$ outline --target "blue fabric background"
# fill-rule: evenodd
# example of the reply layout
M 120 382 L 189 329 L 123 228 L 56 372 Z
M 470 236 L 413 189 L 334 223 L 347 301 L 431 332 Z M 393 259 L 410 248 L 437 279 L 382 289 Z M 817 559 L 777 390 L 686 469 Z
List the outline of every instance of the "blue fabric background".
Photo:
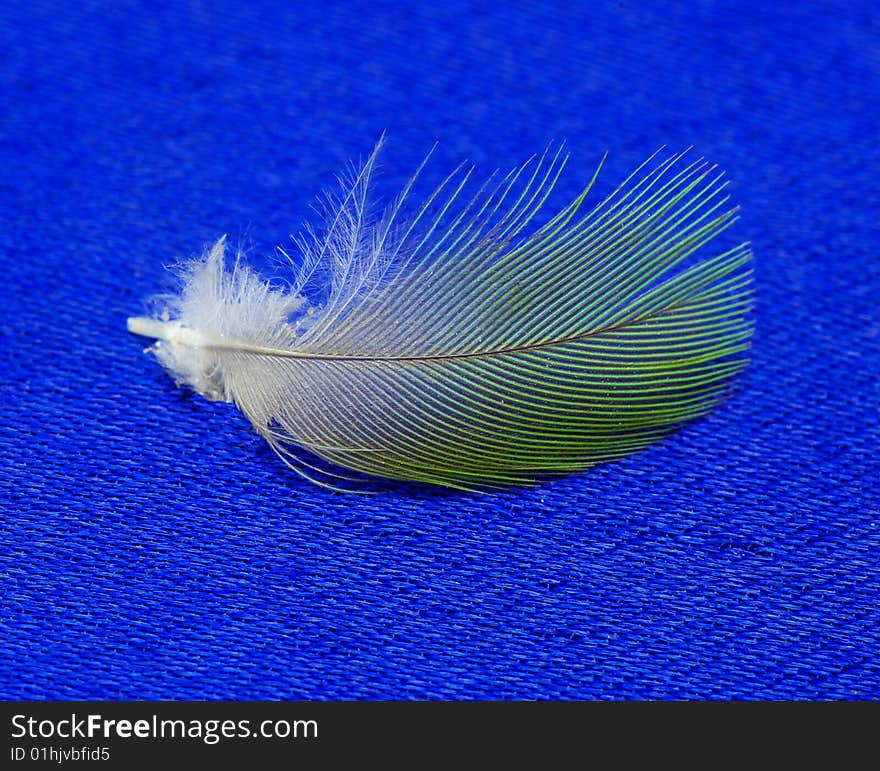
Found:
M 627 0 L 599 3 L 398 3 L 230 2 L 4 3 L 0 15 L 0 261 L 3 284 L 0 317 L 0 625 L 0 696 L 13 699 L 806 698 L 880 698 L 880 465 L 877 460 L 880 352 L 878 200 L 880 40 L 875 3 L 672 3 Z M 534 489 L 480 497 L 399 486 L 376 497 L 341 496 L 312 486 L 285 470 L 234 408 L 182 394 L 125 329 L 125 316 L 143 311 L 143 298 L 168 286 L 163 265 L 196 253 L 222 233 L 247 247 L 258 265 L 311 215 L 315 197 L 349 161 L 364 156 L 387 128 L 382 192 L 394 192 L 437 139 L 433 180 L 466 157 L 485 171 L 517 164 L 552 140 L 566 140 L 573 156 L 559 198 L 577 191 L 606 149 L 611 153 L 596 193 L 601 196 L 661 144 L 695 148 L 727 170 L 743 214 L 735 235 L 754 242 L 758 320 L 752 362 L 734 398 L 708 417 L 639 455 Z

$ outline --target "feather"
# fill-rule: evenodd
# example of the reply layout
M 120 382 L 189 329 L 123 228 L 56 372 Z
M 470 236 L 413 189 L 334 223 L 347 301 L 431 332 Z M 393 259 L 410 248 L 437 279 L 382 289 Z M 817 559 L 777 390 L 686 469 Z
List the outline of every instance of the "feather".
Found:
M 381 141 L 369 158 L 325 204 L 326 225 L 320 234 L 308 229 L 297 241 L 299 265 L 290 264 L 290 283 L 280 287 L 262 279 L 238 257 L 227 267 L 224 238 L 184 269 L 179 295 L 161 298 L 156 315 L 128 319 L 129 331 L 158 340 L 149 349 L 178 381 L 210 399 L 234 402 L 288 466 L 315 482 L 344 490 L 363 475 L 483 490 L 580 470 L 637 451 L 682 424 L 706 412 L 727 394 L 732 378 L 743 369 L 752 329 L 750 251 L 745 243 L 697 261 L 688 258 L 736 221 L 722 174 L 705 160 L 655 153 L 605 200 L 584 214 L 584 202 L 600 171 L 573 201 L 539 225 L 533 225 L 568 160 L 560 151 L 533 158 L 507 175 L 494 175 L 469 199 L 464 193 L 474 169 L 460 166 L 405 220 L 403 211 L 425 162 L 385 212 L 374 215 L 368 199 Z

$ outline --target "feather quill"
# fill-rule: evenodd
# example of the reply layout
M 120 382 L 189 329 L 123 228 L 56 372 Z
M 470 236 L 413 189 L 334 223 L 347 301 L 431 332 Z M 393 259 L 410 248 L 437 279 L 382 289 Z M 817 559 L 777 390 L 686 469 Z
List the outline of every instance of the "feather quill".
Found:
M 583 205 L 600 169 L 577 198 L 537 227 L 530 228 L 561 174 L 568 156 L 548 152 L 503 176 L 495 175 L 468 199 L 463 195 L 474 169 L 459 166 L 406 220 L 402 214 L 424 162 L 394 203 L 374 217 L 368 199 L 381 142 L 363 165 L 325 205 L 326 223 L 321 235 L 309 229 L 297 242 L 300 262 L 283 288 L 263 280 L 238 257 L 227 267 L 224 238 L 185 268 L 179 295 L 161 298 L 156 315 L 128 319 L 129 331 L 158 340 L 149 349 L 177 380 L 210 399 L 234 402 L 290 468 L 317 483 L 346 490 L 355 478 L 331 469 L 337 466 L 371 476 L 417 481 L 464 489 L 488 489 L 580 470 L 636 451 L 682 424 L 707 412 L 727 393 L 732 377 L 743 369 L 752 328 L 749 318 L 752 296 L 749 246 L 744 243 L 695 262 L 689 257 L 736 221 L 722 173 L 702 159 L 689 160 L 687 153 L 652 156 L 606 199 L 584 214 Z M 324 299 L 314 299 L 314 284 L 325 276 Z M 309 453 L 333 464 L 327 468 L 308 460 Z

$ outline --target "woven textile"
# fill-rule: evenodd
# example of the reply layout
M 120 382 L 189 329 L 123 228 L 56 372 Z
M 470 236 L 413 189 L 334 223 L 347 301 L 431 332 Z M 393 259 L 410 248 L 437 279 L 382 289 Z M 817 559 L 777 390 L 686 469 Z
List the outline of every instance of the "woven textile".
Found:
M 880 386 L 879 54 L 875 3 L 608 3 L 46 2 L 38 0 L 0 8 L 0 255 L 4 299 L 0 320 L 0 697 L 11 699 L 745 699 L 880 698 L 880 465 L 877 458 Z M 592 200 L 596 201 L 660 145 L 694 148 L 728 171 L 742 215 L 734 236 L 754 243 L 757 302 L 753 361 L 732 398 L 707 417 L 639 455 L 544 485 L 485 497 L 397 485 L 377 496 L 343 496 L 310 485 L 285 469 L 232 405 L 209 403 L 181 392 L 125 329 L 125 316 L 143 312 L 143 298 L 168 286 L 164 267 L 226 233 L 264 268 L 274 247 L 315 216 L 309 207 L 348 162 L 364 156 L 384 129 L 389 133 L 377 195 L 393 195 L 437 139 L 428 173 L 434 181 L 466 157 L 484 172 L 514 166 L 552 141 L 566 140 L 572 156 L 557 203 L 579 191 L 606 149 L 610 154 Z

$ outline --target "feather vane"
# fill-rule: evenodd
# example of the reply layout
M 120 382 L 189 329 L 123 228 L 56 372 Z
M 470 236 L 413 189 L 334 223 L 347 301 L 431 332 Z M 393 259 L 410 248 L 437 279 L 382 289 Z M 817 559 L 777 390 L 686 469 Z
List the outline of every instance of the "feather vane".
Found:
M 689 161 L 686 153 L 650 158 L 607 198 L 583 214 L 584 202 L 600 171 L 575 200 L 526 235 L 556 185 L 566 161 L 561 151 L 535 158 L 505 176 L 495 175 L 462 204 L 473 169 L 459 167 L 404 221 L 403 210 L 422 167 L 384 214 L 372 217 L 368 199 L 380 144 L 338 197 L 328 197 L 324 233 L 307 232 L 297 242 L 302 263 L 286 289 L 270 285 L 238 259 L 227 268 L 223 238 L 186 269 L 182 289 L 152 318 L 130 318 L 130 331 L 158 339 L 151 349 L 177 380 L 209 398 L 234 402 L 291 468 L 319 484 L 347 488 L 352 478 L 313 466 L 301 450 L 362 474 L 472 489 L 487 489 L 577 471 L 636 451 L 713 407 L 728 392 L 731 379 L 744 368 L 751 332 L 751 251 L 745 243 L 695 262 L 690 257 L 735 222 L 723 175 L 702 159 Z M 329 275 L 325 300 L 310 302 L 308 289 L 322 272 Z

